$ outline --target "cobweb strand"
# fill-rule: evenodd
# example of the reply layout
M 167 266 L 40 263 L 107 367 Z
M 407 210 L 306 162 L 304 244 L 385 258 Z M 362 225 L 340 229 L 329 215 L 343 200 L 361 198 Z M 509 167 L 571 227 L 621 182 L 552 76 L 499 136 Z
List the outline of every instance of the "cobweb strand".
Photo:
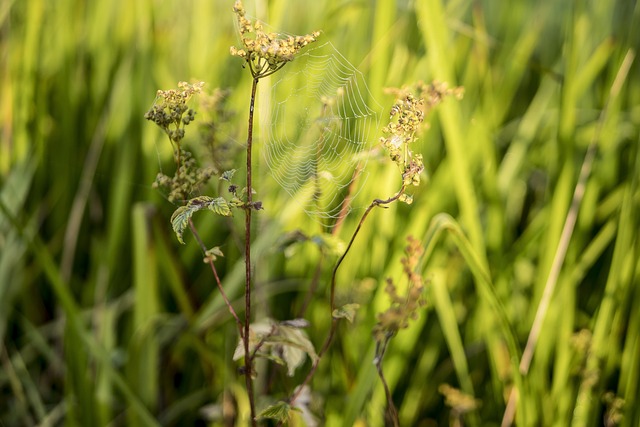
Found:
M 366 84 L 364 76 L 328 42 L 318 47 L 308 50 L 279 73 L 280 79 L 274 85 L 272 91 L 273 106 L 264 151 L 265 161 L 273 178 L 296 202 L 301 203 L 304 210 L 310 217 L 327 225 L 350 211 L 343 206 L 345 198 L 354 199 L 366 179 L 365 169 L 367 156 L 362 154 L 373 144 L 379 125 L 381 107 L 373 98 Z M 359 180 L 358 185 L 354 185 L 355 178 Z

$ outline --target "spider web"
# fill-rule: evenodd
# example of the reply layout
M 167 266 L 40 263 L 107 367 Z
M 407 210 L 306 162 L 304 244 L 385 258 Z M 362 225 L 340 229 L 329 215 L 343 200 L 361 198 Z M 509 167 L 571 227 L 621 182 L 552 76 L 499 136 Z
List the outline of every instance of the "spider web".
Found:
M 350 203 L 345 203 L 345 199 L 353 200 L 366 180 L 365 166 L 368 156 L 366 152 L 375 138 L 379 123 L 381 107 L 373 98 L 366 84 L 364 76 L 329 42 L 300 55 L 277 74 L 280 78 L 272 88 L 272 108 L 265 146 L 263 151 L 266 164 L 275 181 L 295 200 L 299 203 L 310 217 L 329 227 L 333 220 L 346 214 L 355 207 Z

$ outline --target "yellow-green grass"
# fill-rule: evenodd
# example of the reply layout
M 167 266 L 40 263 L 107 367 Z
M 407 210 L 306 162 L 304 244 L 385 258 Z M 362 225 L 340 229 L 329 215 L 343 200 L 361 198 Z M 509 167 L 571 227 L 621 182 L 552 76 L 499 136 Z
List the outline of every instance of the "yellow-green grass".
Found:
M 638 425 L 640 390 L 640 219 L 640 68 L 635 60 L 625 74 L 624 66 L 640 46 L 640 6 L 633 2 L 350 1 L 245 0 L 246 9 L 280 31 L 299 34 L 318 29 L 365 77 L 373 98 L 384 107 L 382 124 L 393 101 L 383 88 L 436 79 L 466 88 L 463 100 L 448 99 L 431 115 L 415 149 L 424 154 L 429 180 L 415 191 L 413 204 L 373 210 L 337 276 L 337 303 L 360 303 L 354 323 L 344 322 L 311 383 L 316 414 L 328 425 L 384 425 L 386 398 L 373 363 L 375 314 L 388 308 L 385 278 L 401 279 L 403 250 L 408 234 L 422 240 L 426 252 L 420 269 L 427 282 L 426 303 L 417 320 L 391 340 L 383 365 L 402 426 L 455 424 L 456 409 L 448 407 L 438 387 L 448 383 L 482 402 L 463 419 L 470 425 L 499 425 L 514 394 L 516 425 L 539 426 Z M 237 363 L 232 360 L 238 333 L 194 239 L 185 233 L 186 246 L 178 244 L 168 222 L 175 207 L 150 186 L 158 170 L 172 168 L 170 142 L 142 116 L 154 101 L 156 90 L 174 88 L 178 81 L 203 80 L 208 89 L 230 88 L 226 107 L 235 112 L 226 130 L 235 149 L 230 163 L 242 173 L 251 78 L 239 59 L 229 56 L 229 46 L 237 43 L 231 1 L 8 1 L 0 6 L 0 398 L 0 425 L 193 425 L 204 418 L 201 409 L 232 402 L 239 414 L 235 425 L 246 425 L 248 405 Z M 330 325 L 328 287 L 335 256 L 322 257 L 314 243 L 304 243 L 286 257 L 277 246 L 284 233 L 298 229 L 313 235 L 321 229 L 270 177 L 261 160 L 262 122 L 258 120 L 254 185 L 265 209 L 254 214 L 255 316 L 283 320 L 297 317 L 319 262 L 323 265 L 317 290 L 306 313 L 311 340 L 319 348 Z M 193 218 L 208 246 L 220 246 L 226 256 L 215 261 L 223 284 L 239 315 L 243 309 L 242 214 L 229 219 L 198 213 Z M 367 163 L 368 182 L 358 195 L 356 207 L 393 195 L 401 183 L 396 165 L 374 158 Z M 291 378 L 272 365 L 261 365 L 256 384 L 259 409 L 291 393 L 310 367 L 308 362 Z M 285 76 L 287 67 L 259 86 L 257 114 L 268 115 L 272 83 Z M 544 313 L 530 366 L 518 370 L 538 311 Z M 571 204 L 589 146 L 595 155 L 579 205 Z M 339 238 L 348 240 L 357 224 L 360 207 L 342 223 Z M 187 144 L 198 148 L 198 121 L 207 115 L 201 110 L 187 132 Z M 214 179 L 206 194 L 227 191 Z M 576 226 L 564 233 L 569 216 L 576 213 Z

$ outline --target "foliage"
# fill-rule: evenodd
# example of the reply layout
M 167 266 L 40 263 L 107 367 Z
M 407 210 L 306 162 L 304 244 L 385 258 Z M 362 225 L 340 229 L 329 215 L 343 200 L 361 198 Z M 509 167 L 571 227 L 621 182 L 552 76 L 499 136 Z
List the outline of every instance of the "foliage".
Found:
M 179 242 L 184 244 L 183 237 L 183 232 L 187 227 L 192 215 L 198 210 L 207 209 L 221 216 L 231 216 L 232 212 L 229 203 L 222 197 L 213 198 L 206 196 L 199 196 L 188 201 L 187 204 L 176 209 L 171 217 L 171 224 Z
M 639 47 L 637 2 L 446 2 L 438 0 L 407 2 L 245 1 L 253 32 L 243 36 L 258 41 L 253 14 L 281 31 L 303 34 L 316 27 L 363 73 L 373 97 L 390 112 L 397 100 L 383 88 L 432 81 L 464 87 L 464 100 L 444 97 L 435 111 L 423 110 L 430 126 L 400 151 L 399 165 L 389 161 L 390 149 L 373 140 L 352 213 L 329 235 L 322 234 L 296 201 L 275 184 L 260 164 L 272 82 L 265 78 L 256 92 L 254 183 L 262 208 L 258 213 L 244 179 L 248 100 L 254 71 L 273 72 L 268 57 L 251 62 L 228 1 L 137 2 L 60 0 L 5 3 L 0 9 L 0 333 L 0 425 L 247 425 L 249 408 L 244 377 L 233 360 L 244 317 L 245 266 L 242 216 L 247 210 L 255 212 L 251 245 L 255 297 L 250 325 L 304 318 L 310 323 L 302 331 L 320 360 L 311 379 L 300 389 L 316 359 L 289 340 L 270 341 L 255 363 L 257 406 L 262 423 L 383 426 L 392 402 L 400 425 L 498 425 L 509 410 L 518 426 L 637 426 L 640 376 L 639 207 L 640 74 L 632 53 Z M 409 325 L 393 335 L 382 360 L 388 394 L 373 365 L 378 345 L 372 333 L 382 312 L 403 307 L 409 287 L 402 261 L 410 234 L 424 251 L 414 269 L 423 279 L 426 305 L 389 326 Z M 174 212 L 198 197 L 239 202 L 230 216 L 198 214 L 190 217 L 206 246 L 193 237 L 177 242 L 169 220 Z M 155 91 L 193 77 L 208 82 L 176 110 L 167 110 L 166 130 L 140 120 L 149 105 L 167 104 Z M 413 204 L 389 203 L 372 210 L 351 245 L 350 239 L 370 201 L 396 194 L 403 181 L 404 154 L 421 155 L 420 186 L 407 185 Z M 305 356 L 292 374 L 281 352 L 293 347 Z M 336 273 L 332 299 L 331 267 L 350 245 L 349 253 Z M 322 343 L 336 321 L 335 333 L 326 352 Z M 386 288 L 385 278 L 393 278 L 397 304 Z M 228 56 L 231 44 L 248 56 Z M 211 178 L 236 168 L 228 180 Z M 291 100 L 300 109 L 307 107 L 301 98 Z
M 308 326 L 308 322 L 303 319 L 296 319 L 287 321 L 275 322 L 269 319 L 250 325 L 249 346 L 250 352 L 256 356 L 265 358 L 287 367 L 287 374 L 291 377 L 304 361 L 307 354 L 313 363 L 318 359 L 313 345 L 302 328 Z M 245 356 L 243 340 L 239 340 L 232 359 L 237 360 Z

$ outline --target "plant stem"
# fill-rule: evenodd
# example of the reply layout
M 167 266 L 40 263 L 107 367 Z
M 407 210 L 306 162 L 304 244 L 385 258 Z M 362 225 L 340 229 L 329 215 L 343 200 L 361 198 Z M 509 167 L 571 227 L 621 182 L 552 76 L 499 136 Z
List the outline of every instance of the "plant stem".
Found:
M 361 218 L 355 230 L 352 235 L 348 245 L 344 252 L 338 260 L 333 270 L 331 279 L 330 300 L 330 306 L 332 321 L 329 333 L 317 355 L 318 356 L 304 380 L 297 390 L 288 400 L 289 404 L 293 404 L 303 390 L 304 386 L 308 384 L 315 373 L 322 357 L 329 348 L 337 329 L 338 319 L 332 316 L 335 309 L 335 290 L 337 271 L 349 252 L 364 222 L 370 213 L 375 207 L 389 204 L 399 199 L 406 189 L 404 182 L 399 191 L 393 196 L 385 200 L 375 199 L 367 208 Z
M 215 267 L 215 265 L 211 259 L 208 262 L 212 271 L 218 288 L 228 309 L 234 318 L 238 327 L 239 331 L 241 337 L 244 337 L 243 325 L 234 309 L 223 288 Z M 202 240 L 191 218 L 189 220 L 189 225 L 190 229 L 202 251 L 206 253 L 207 249 Z
M 337 271 L 350 250 L 365 220 L 373 208 L 383 205 L 386 205 L 398 200 L 405 191 L 407 185 L 403 184 L 399 191 L 393 196 L 385 200 L 376 199 L 368 206 L 360 220 L 353 234 L 345 251 L 338 260 L 333 270 L 331 280 L 330 308 L 332 313 L 335 308 L 335 288 Z
M 255 405 L 253 387 L 252 359 L 249 349 L 249 341 L 251 314 L 251 230 L 252 198 L 252 146 L 253 132 L 254 110 L 257 85 L 259 80 L 259 76 L 254 76 L 252 85 L 247 138 L 246 157 L 246 172 L 247 200 L 245 210 L 245 316 L 243 340 L 245 355 L 245 378 L 251 414 L 251 425 L 256 426 L 256 420 Z
M 246 190 L 245 221 L 245 313 L 244 332 L 241 336 L 243 340 L 245 358 L 244 373 L 249 402 L 250 403 L 251 421 L 251 426 L 257 426 L 254 394 L 253 385 L 253 355 L 249 352 L 250 337 L 251 305 L 251 218 L 254 207 L 253 203 L 252 174 L 252 147 L 255 101 L 258 83 L 261 77 L 265 77 L 274 73 L 284 66 L 284 62 L 271 70 L 268 63 L 259 59 L 251 58 L 247 63 L 253 77 L 251 95 L 248 125 L 248 131 L 246 153 Z

